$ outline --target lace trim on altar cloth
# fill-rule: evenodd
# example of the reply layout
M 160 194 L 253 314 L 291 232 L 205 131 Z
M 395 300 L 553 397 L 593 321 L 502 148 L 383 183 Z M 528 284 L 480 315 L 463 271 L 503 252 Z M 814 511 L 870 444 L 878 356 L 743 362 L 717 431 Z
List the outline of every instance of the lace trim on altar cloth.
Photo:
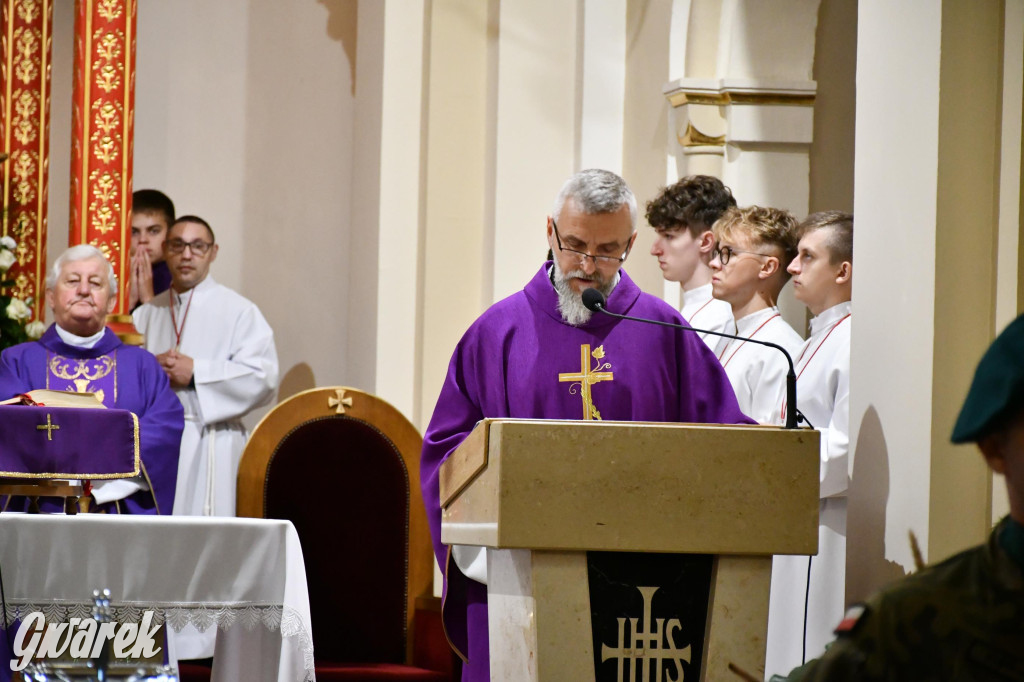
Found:
M 313 642 L 298 613 L 292 608 L 278 604 L 204 602 L 200 603 L 176 602 L 111 602 L 111 619 L 116 622 L 141 622 L 144 611 L 153 611 L 153 623 L 161 625 L 166 622 L 177 633 L 190 624 L 202 633 L 212 626 L 225 630 L 239 624 L 250 631 L 261 625 L 270 631 L 280 631 L 283 638 L 294 638 L 302 654 L 307 680 L 313 680 L 314 660 Z M 19 620 L 34 612 L 42 612 L 47 622 L 66 623 L 71 618 L 92 619 L 93 601 L 53 600 L 42 602 L 8 599 L 6 612 L 9 621 Z

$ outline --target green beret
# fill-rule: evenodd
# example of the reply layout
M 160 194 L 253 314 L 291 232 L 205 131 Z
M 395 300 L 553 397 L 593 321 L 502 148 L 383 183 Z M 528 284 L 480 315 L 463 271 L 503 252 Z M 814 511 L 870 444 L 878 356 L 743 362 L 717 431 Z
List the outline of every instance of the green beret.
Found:
M 1024 314 L 1013 321 L 992 343 L 980 361 L 966 399 L 962 407 L 951 437 L 953 443 L 977 442 L 999 424 L 1001 419 L 1010 416 L 1011 410 L 1024 408 Z

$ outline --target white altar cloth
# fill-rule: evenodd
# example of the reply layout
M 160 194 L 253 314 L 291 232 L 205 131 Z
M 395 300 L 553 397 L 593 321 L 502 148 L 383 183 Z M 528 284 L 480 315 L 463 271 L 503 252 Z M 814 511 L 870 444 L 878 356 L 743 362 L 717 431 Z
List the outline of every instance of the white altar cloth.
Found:
M 309 598 L 301 547 L 294 527 L 287 521 L 263 519 L 94 515 L 35 515 L 0 513 L 0 555 L 9 619 L 20 618 L 34 611 L 42 611 L 48 621 L 66 622 L 69 617 L 90 617 L 93 589 L 110 588 L 115 619 L 139 620 L 143 610 L 156 609 L 156 620 L 165 617 L 174 631 L 190 625 L 201 631 L 215 624 L 218 628 L 213 675 L 215 681 L 259 680 L 285 682 L 314 680 Z

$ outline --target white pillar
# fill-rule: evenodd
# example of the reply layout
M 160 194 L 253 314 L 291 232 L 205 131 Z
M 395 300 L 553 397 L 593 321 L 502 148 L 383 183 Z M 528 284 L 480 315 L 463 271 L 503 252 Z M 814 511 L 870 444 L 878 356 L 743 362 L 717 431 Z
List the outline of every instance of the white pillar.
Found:
M 1001 35 L 1002 7 L 995 4 L 862 1 L 859 6 L 856 125 L 854 318 L 851 365 L 851 451 L 854 455 L 848 530 L 848 600 L 858 599 L 913 565 L 907 532 L 916 533 L 927 561 L 936 561 L 983 539 L 990 522 L 989 476 L 974 446 L 952 447 L 948 438 L 978 360 L 994 334 L 996 243 L 998 236 Z

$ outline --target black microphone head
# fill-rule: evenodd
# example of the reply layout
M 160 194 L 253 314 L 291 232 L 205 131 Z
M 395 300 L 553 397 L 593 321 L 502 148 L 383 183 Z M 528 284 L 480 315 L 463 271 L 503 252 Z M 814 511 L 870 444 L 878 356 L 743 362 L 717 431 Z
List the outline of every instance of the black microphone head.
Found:
M 605 307 L 606 299 L 605 295 L 598 290 L 593 288 L 587 288 L 582 293 L 582 301 L 585 307 L 589 310 L 595 312 Z

